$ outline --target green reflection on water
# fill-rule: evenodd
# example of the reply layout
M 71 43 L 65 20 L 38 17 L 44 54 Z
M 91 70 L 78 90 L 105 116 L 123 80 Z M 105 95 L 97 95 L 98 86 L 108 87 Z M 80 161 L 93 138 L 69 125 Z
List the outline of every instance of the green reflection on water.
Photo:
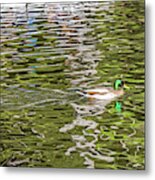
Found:
M 123 105 L 119 102 L 116 102 L 115 107 L 115 109 L 118 111 L 116 112 L 121 112 L 122 106 Z

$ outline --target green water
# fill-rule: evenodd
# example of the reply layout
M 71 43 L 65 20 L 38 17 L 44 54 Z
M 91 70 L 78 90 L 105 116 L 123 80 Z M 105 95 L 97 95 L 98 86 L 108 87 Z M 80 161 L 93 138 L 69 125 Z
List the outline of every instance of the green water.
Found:
M 144 122 L 145 118 L 144 105 L 144 5 L 143 1 L 107 1 L 103 2 L 90 2 L 66 3 L 54 4 L 50 3 L 23 4 L 1 4 L 1 91 L 0 142 L 0 166 L 33 167 L 76 168 L 128 169 L 144 169 Z M 116 79 L 122 79 L 129 88 L 126 90 L 124 95 L 114 101 L 100 101 L 87 99 L 80 96 L 76 93 L 75 89 L 80 88 L 92 88 L 99 85 L 104 86 L 111 87 Z

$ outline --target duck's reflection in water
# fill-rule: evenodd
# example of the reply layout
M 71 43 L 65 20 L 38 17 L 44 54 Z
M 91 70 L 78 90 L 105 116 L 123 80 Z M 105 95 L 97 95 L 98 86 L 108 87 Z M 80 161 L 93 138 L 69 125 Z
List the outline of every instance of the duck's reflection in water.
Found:
M 65 154 L 69 156 L 73 152 L 77 151 L 79 152 L 81 157 L 84 157 L 84 166 L 85 164 L 87 168 L 94 168 L 94 160 L 92 159 L 97 159 L 102 160 L 108 162 L 113 162 L 114 158 L 99 153 L 96 148 L 96 143 L 98 140 L 99 134 L 101 133 L 99 128 L 98 127 L 98 123 L 92 120 L 88 120 L 85 118 L 90 117 L 97 116 L 101 114 L 105 111 L 105 106 L 111 102 L 109 101 L 90 100 L 90 101 L 85 102 L 87 103 L 81 105 L 76 103 L 71 103 L 71 104 L 74 109 L 76 113 L 76 117 L 74 121 L 71 123 L 66 125 L 60 129 L 60 132 L 66 133 L 67 132 L 74 129 L 78 126 L 82 127 L 82 135 L 76 134 L 72 134 L 72 138 L 75 143 L 75 146 L 71 147 L 67 150 Z M 92 140 L 88 140 L 89 138 L 90 136 Z

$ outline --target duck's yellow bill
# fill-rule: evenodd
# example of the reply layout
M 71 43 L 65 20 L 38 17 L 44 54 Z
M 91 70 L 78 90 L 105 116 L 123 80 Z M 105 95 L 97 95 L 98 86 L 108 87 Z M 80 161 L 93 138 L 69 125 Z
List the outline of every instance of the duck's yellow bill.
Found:
M 124 84 L 124 88 L 126 89 L 130 89 L 130 87 L 128 85 Z

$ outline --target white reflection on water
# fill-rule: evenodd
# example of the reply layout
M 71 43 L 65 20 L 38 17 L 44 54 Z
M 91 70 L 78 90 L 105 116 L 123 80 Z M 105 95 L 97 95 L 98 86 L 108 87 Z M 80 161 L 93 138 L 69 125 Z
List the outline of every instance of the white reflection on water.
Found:
M 66 71 L 66 74 L 71 77 L 70 82 L 72 89 L 77 87 L 82 88 L 87 88 L 91 87 L 91 83 L 96 81 L 98 78 L 96 68 L 101 60 L 100 55 L 100 51 L 96 50 L 96 44 L 98 40 L 92 36 L 88 38 L 84 35 L 92 30 L 90 25 L 84 24 L 83 25 L 79 22 L 87 21 L 86 14 L 81 12 L 79 7 L 74 6 L 74 12 L 72 7 L 68 7 L 70 8 L 64 12 L 66 13 L 61 15 L 61 22 L 59 17 L 60 24 L 69 31 L 64 32 L 64 35 L 67 36 L 74 35 L 77 41 L 79 43 L 75 44 L 76 48 L 76 53 L 68 55 L 69 59 L 66 63 L 69 67 L 69 71 Z M 69 156 L 73 152 L 78 151 L 81 157 L 83 157 L 85 161 L 84 164 L 89 168 L 94 168 L 94 159 L 98 159 L 110 162 L 114 161 L 114 158 L 99 153 L 96 149 L 95 143 L 98 141 L 98 137 L 101 131 L 98 128 L 98 123 L 92 120 L 88 120 L 85 118 L 90 117 L 97 116 L 103 113 L 105 109 L 105 106 L 111 101 L 98 101 L 92 100 L 87 102 L 84 104 L 80 104 L 71 102 L 70 104 L 75 111 L 76 116 L 74 120 L 70 124 L 66 124 L 58 131 L 65 133 L 69 131 L 74 129 L 79 126 L 82 127 L 82 135 L 76 134 L 71 134 L 72 138 L 75 143 L 75 146 L 68 148 L 65 154 Z M 72 17 L 76 11 L 78 20 L 74 21 Z M 64 24 L 63 20 L 64 18 L 66 23 L 66 17 L 71 23 Z M 92 5 L 90 9 L 88 6 L 88 10 L 94 11 L 96 7 L 93 8 Z M 91 24 L 95 23 L 93 19 L 88 19 Z M 72 34 L 71 30 L 76 27 L 76 32 Z M 104 6 L 108 11 L 109 4 Z M 49 17 L 53 19 L 54 18 L 52 14 L 49 14 Z M 60 41 L 63 42 L 62 46 L 66 46 L 65 41 Z M 90 137 L 94 140 L 88 140 L 88 137 Z M 54 12 L 54 8 L 52 7 L 51 11 Z M 89 130 L 93 131 L 88 133 Z M 70 48 L 73 48 L 72 44 Z
M 76 113 L 76 115 L 75 119 L 72 123 L 68 124 L 67 124 L 58 131 L 65 133 L 71 130 L 76 128 L 78 126 L 83 127 L 82 134 L 83 135 L 79 135 L 77 134 L 71 135 L 74 142 L 75 142 L 75 146 L 71 147 L 67 150 L 65 154 L 69 156 L 72 152 L 77 151 L 79 152 L 81 157 L 84 157 L 85 161 L 84 163 L 87 167 L 88 168 L 94 168 L 94 163 L 93 159 L 98 159 L 110 162 L 114 161 L 114 158 L 100 154 L 95 148 L 96 147 L 95 143 L 98 141 L 98 137 L 100 133 L 100 130 L 97 128 L 98 124 L 98 123 L 92 120 L 87 120 L 86 117 L 91 117 L 99 115 L 103 113 L 104 113 L 105 107 L 106 105 L 110 103 L 110 101 L 102 101 L 90 100 L 92 101 L 87 101 L 86 104 L 84 104 L 80 105 L 75 103 L 71 103 L 71 104 L 74 109 Z M 94 139 L 90 141 L 89 142 L 87 138 L 88 136 L 93 138 Z M 91 132 L 93 133 L 88 133 L 89 130 L 93 131 Z

